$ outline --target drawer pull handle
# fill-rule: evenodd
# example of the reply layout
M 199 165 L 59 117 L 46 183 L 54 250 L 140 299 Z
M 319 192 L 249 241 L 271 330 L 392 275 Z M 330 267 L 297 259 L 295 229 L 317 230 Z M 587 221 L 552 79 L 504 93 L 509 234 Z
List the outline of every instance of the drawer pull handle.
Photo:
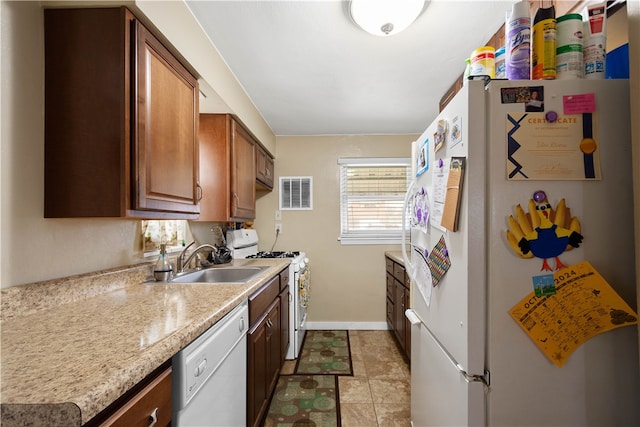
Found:
M 148 427 L 154 427 L 158 420 L 158 408 L 155 408 L 149 416 L 149 422 Z

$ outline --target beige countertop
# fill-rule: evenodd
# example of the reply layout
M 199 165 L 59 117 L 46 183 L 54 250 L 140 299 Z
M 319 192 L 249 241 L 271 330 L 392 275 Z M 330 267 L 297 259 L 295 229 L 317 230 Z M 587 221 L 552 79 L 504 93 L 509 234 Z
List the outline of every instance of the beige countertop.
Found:
M 398 263 L 404 265 L 404 259 L 403 261 L 402 251 L 398 250 L 399 251 L 385 251 L 385 256 L 386 256 Z
M 0 400 L 3 426 L 18 425 L 83 425 L 178 352 L 282 270 L 291 262 L 287 259 L 233 260 L 234 265 L 269 266 L 257 278 L 245 284 L 181 284 L 145 283 L 149 272 L 149 265 L 112 270 L 2 290 L 1 351 L 1 383 Z

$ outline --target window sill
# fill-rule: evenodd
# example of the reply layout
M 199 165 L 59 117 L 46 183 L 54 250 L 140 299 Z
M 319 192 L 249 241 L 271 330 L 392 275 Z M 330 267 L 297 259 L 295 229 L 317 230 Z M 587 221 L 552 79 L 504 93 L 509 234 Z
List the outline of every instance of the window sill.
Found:
M 338 241 L 340 241 L 341 245 L 391 245 L 389 244 L 397 245 L 402 244 L 402 239 L 399 237 L 367 237 L 369 236 L 349 237 L 343 236 L 338 238 Z

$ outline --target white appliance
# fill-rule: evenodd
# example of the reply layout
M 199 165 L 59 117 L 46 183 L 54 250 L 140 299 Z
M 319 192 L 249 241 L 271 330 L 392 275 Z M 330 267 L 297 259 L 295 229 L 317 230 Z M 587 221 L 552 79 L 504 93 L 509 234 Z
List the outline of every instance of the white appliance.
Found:
M 492 81 L 486 87 L 482 81 L 469 81 L 413 145 L 414 166 L 421 160 L 430 167 L 413 181 L 406 198 L 410 202 L 423 187 L 429 197 L 430 219 L 428 227 L 412 227 L 409 248 L 403 247 L 404 261 L 412 280 L 411 309 L 405 313 L 411 322 L 411 417 L 413 426 L 640 426 L 640 384 L 637 327 L 622 327 L 594 336 L 579 347 L 560 369 L 555 366 L 511 317 L 508 311 L 533 290 L 532 277 L 541 274 L 541 258 L 521 259 L 511 249 L 506 239 L 507 219 L 518 203 L 525 208 L 534 191 L 544 190 L 553 208 L 564 197 L 571 213 L 581 221 L 584 240 L 580 246 L 559 256 L 567 266 L 586 260 L 590 262 L 625 301 L 636 311 L 631 152 L 629 122 L 629 84 L 628 80 Z M 508 113 L 521 118 L 526 105 L 513 96 L 519 88 L 543 87 L 543 113 L 531 113 L 528 118 L 554 118 L 548 112 L 556 112 L 562 119 L 565 106 L 573 109 L 576 98 L 585 102 L 577 108 L 588 110 L 595 99 L 594 138 L 598 144 L 601 180 L 507 180 L 507 172 L 519 167 L 508 160 L 507 147 Z M 442 199 L 438 168 L 454 157 L 464 157 L 466 163 L 460 198 L 458 230 L 454 232 L 436 227 L 436 201 Z M 426 282 L 419 251 L 432 251 L 443 236 L 451 266 L 436 287 Z M 439 127 L 446 130 L 443 148 L 433 151 Z M 425 152 L 420 149 L 426 138 L 430 141 Z M 549 168 L 558 159 L 550 155 Z
M 296 251 L 258 251 L 258 236 L 256 230 L 246 229 L 227 231 L 227 245 L 231 251 L 233 258 L 292 258 L 289 267 L 289 292 L 290 296 L 289 323 L 289 332 L 290 342 L 287 352 L 286 359 L 291 360 L 298 358 L 307 327 L 307 311 L 309 302 L 310 280 L 309 260 L 304 252 Z
M 172 358 L 173 374 L 172 388 L 173 402 L 173 425 L 189 427 L 197 426 L 246 427 L 247 340 L 248 324 L 248 303 L 245 301 Z

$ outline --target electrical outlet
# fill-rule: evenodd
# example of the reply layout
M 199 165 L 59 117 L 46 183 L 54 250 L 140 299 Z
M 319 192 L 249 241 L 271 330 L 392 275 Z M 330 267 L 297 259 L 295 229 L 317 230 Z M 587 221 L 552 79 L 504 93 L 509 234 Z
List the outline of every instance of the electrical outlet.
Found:
M 281 234 L 282 232 L 282 224 L 280 223 L 276 223 L 275 226 L 275 233 L 277 234 Z
M 275 219 L 276 221 L 280 221 L 282 219 L 281 215 L 281 211 L 280 210 L 276 210 L 275 213 Z

